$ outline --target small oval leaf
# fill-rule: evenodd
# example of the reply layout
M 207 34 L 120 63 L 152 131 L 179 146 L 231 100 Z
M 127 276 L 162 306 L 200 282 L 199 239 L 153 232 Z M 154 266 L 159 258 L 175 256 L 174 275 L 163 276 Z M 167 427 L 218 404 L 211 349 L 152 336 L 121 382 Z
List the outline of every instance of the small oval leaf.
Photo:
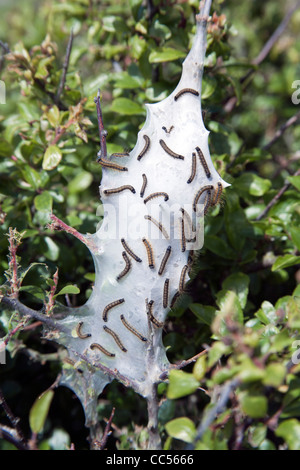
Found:
M 44 426 L 54 394 L 54 390 L 48 390 L 41 394 L 35 401 L 30 411 L 29 416 L 29 422 L 32 432 L 36 434 L 41 432 Z

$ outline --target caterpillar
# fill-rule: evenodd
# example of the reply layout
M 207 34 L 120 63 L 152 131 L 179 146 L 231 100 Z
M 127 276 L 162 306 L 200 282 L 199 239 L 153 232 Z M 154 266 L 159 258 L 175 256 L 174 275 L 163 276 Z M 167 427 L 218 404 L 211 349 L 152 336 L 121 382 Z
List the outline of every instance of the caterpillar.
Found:
M 163 307 L 166 308 L 167 308 L 168 304 L 169 288 L 169 279 L 167 278 L 164 283 L 163 296 Z
M 206 215 L 211 204 L 211 190 L 209 190 L 208 189 L 207 194 L 205 201 L 204 211 L 204 215 Z
M 204 156 L 200 148 L 198 147 L 196 147 L 196 150 L 198 154 L 199 158 L 204 170 L 207 177 L 208 178 L 212 177 L 206 161 Z
M 102 192 L 106 195 L 109 195 L 119 193 L 125 190 L 130 190 L 134 195 L 136 191 L 133 186 L 129 185 L 124 185 L 116 188 L 103 190 L 105 191 Z
M 189 88 L 185 88 L 181 90 L 175 95 L 174 100 L 176 101 L 184 94 L 188 93 L 192 94 L 196 96 L 199 96 L 199 92 L 196 90 Z
M 185 281 L 185 277 L 189 267 L 188 265 L 185 265 L 182 269 L 179 282 L 179 288 L 178 290 L 179 294 L 183 293 L 184 291 Z
M 145 144 L 143 149 L 142 150 L 139 154 L 137 158 L 138 161 L 142 160 L 141 159 L 145 154 L 148 150 L 150 146 L 150 139 L 147 135 L 143 135 L 144 141 L 145 139 Z
M 104 159 L 100 157 L 97 161 L 98 162 L 104 167 L 115 170 L 122 171 L 128 171 L 128 168 L 123 166 L 121 166 L 117 164 L 110 161 Z
M 146 342 L 147 342 L 147 338 L 142 335 L 133 327 L 128 322 L 125 318 L 124 315 L 121 315 L 120 318 L 125 327 L 141 340 L 141 341 Z
M 212 185 L 208 185 L 203 187 L 197 192 L 193 202 L 193 208 L 196 213 L 196 207 L 200 197 L 206 191 L 210 191 L 214 188 L 213 187 Z
M 146 198 L 144 200 L 144 204 L 145 204 L 151 200 L 151 199 L 161 196 L 163 196 L 165 201 L 168 201 L 169 197 L 167 193 L 163 192 L 156 192 L 151 194 Z
M 162 275 L 168 260 L 171 253 L 171 246 L 168 246 L 166 250 L 165 254 L 161 262 L 160 267 L 158 273 L 160 275 Z
M 155 327 L 160 328 L 162 328 L 164 325 L 164 323 L 157 320 L 153 314 L 152 310 L 153 308 L 154 301 L 152 300 L 149 301 L 149 303 L 147 299 L 146 300 L 147 314 L 149 318 L 149 320 L 153 323 Z
M 211 202 L 211 206 L 214 206 L 219 203 L 220 199 L 223 189 L 223 187 L 221 183 L 219 181 L 217 184 L 218 188 L 216 189 L 214 189 L 214 196 L 212 201 Z
M 124 238 L 122 238 L 121 241 L 122 245 L 126 251 L 134 260 L 138 262 L 142 262 L 142 259 L 137 256 L 131 249 L 126 242 Z
M 171 134 L 170 133 L 174 128 L 173 124 L 169 129 L 168 131 L 167 129 L 164 125 L 162 128 L 167 134 Z
M 92 336 L 90 335 L 92 334 L 87 333 L 85 334 L 81 332 L 81 329 L 83 325 L 83 323 L 84 322 L 80 321 L 77 326 L 76 328 L 76 332 L 77 336 L 81 339 L 85 339 Z
M 93 343 L 90 345 L 90 349 L 95 350 L 93 349 L 97 349 L 99 350 L 109 357 L 115 357 L 115 354 L 111 353 L 98 343 Z
M 125 267 L 122 272 L 118 275 L 116 279 L 119 281 L 122 278 L 128 273 L 131 267 L 131 262 L 126 252 L 124 250 L 122 253 L 122 256 L 125 262 Z
M 145 174 L 142 174 L 143 182 L 140 192 L 140 197 L 142 197 L 143 199 L 144 195 L 146 189 L 147 183 L 147 178 Z
M 184 252 L 185 252 L 186 248 L 186 240 L 185 235 L 184 218 L 182 217 L 180 218 L 181 232 L 181 251 Z
M 111 157 L 115 157 L 119 158 L 126 157 L 130 155 L 128 152 L 118 152 L 111 154 Z
M 161 146 L 165 151 L 167 153 L 174 158 L 184 160 L 184 156 L 178 154 L 169 148 L 165 142 L 161 139 L 160 138 L 159 142 Z
M 107 322 L 107 317 L 109 310 L 125 302 L 125 299 L 123 298 L 117 300 L 112 302 L 105 307 L 102 314 L 103 321 Z
M 187 211 L 183 208 L 179 209 L 181 210 L 183 216 L 186 220 L 189 226 L 189 235 L 191 235 L 191 232 L 195 232 L 195 228 L 193 226 L 191 218 Z M 186 241 L 189 242 L 194 241 L 195 236 L 194 238 L 186 238 Z
M 166 239 L 169 239 L 169 236 L 167 232 L 161 223 L 159 222 L 155 219 L 149 215 L 145 215 L 144 217 L 145 219 L 150 221 L 156 226 L 157 226 L 162 233 Z
M 188 180 L 187 179 L 187 184 L 190 184 L 194 179 L 196 172 L 196 155 L 194 151 L 192 154 L 192 165 L 191 174 Z
M 180 293 L 177 291 L 174 295 L 172 299 L 170 304 L 170 308 L 172 309 L 180 296 Z
M 154 269 L 155 265 L 154 264 L 153 251 L 150 242 L 145 238 L 142 239 L 142 240 L 146 248 L 148 259 L 149 268 L 152 269 Z
M 124 346 L 117 334 L 112 330 L 105 325 L 104 324 L 103 328 L 105 331 L 113 337 L 116 343 L 123 352 L 127 352 L 127 350 Z

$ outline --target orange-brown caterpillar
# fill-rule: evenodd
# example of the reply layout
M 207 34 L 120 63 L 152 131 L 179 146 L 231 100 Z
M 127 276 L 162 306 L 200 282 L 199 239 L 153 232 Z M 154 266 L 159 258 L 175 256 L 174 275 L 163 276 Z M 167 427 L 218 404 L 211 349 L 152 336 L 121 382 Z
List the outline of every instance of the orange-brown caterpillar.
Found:
M 184 252 L 185 252 L 186 248 L 186 242 L 185 233 L 184 218 L 182 217 L 180 218 L 181 232 L 181 251 Z
M 214 193 L 213 200 L 211 202 L 211 206 L 214 206 L 218 204 L 220 200 L 221 195 L 223 190 L 223 187 L 221 183 L 219 182 L 217 183 L 218 187 L 217 189 L 214 189 Z
M 93 349 L 97 349 L 99 350 L 109 357 L 115 357 L 115 354 L 111 353 L 98 343 L 93 343 L 90 345 L 90 349 L 95 350 Z
M 154 263 L 153 252 L 150 242 L 145 238 L 142 239 L 142 240 L 146 248 L 148 259 L 149 268 L 152 269 L 154 269 L 155 265 Z
M 169 198 L 168 194 L 164 192 L 156 192 L 151 194 L 146 198 L 144 200 L 145 205 L 148 202 L 152 199 L 160 196 L 163 196 L 165 201 L 167 201 Z
M 163 296 L 163 307 L 166 308 L 167 308 L 168 304 L 169 290 L 169 279 L 166 279 L 164 283 Z
M 209 194 L 213 187 L 212 185 L 208 185 L 203 187 L 197 192 L 193 202 L 193 208 L 196 213 L 196 207 L 199 200 L 201 196 L 205 191 L 209 191 Z
M 182 269 L 179 282 L 179 288 L 178 290 L 179 294 L 183 293 L 184 291 L 185 281 L 185 277 L 189 267 L 188 265 L 185 265 Z
M 198 154 L 199 158 L 204 170 L 207 177 L 208 178 L 212 177 L 208 166 L 204 156 L 200 148 L 198 147 L 196 147 L 196 150 Z
M 183 215 L 183 216 L 186 220 L 188 224 L 189 228 L 189 236 L 190 234 L 191 236 L 192 232 L 195 232 L 195 230 L 193 226 L 191 218 L 187 211 L 183 208 L 180 209 Z M 190 242 L 195 241 L 195 237 L 192 238 L 190 237 L 185 239 L 187 240 L 185 241 Z
M 123 239 L 122 237 L 121 242 L 124 248 L 127 252 L 134 260 L 138 262 L 142 262 L 141 258 L 138 257 L 131 249 L 126 242 L 124 238 Z
M 152 322 L 154 326 L 158 328 L 162 328 L 164 325 L 164 323 L 163 322 L 159 322 L 155 317 L 152 312 L 153 308 L 154 301 L 152 300 L 148 301 L 146 298 L 146 302 L 147 314 L 148 316 L 150 321 Z
M 110 161 L 104 159 L 100 157 L 97 161 L 104 167 L 115 170 L 122 171 L 128 171 L 128 168 L 123 166 L 121 166 L 117 164 Z
M 118 275 L 116 279 L 119 281 L 122 278 L 128 273 L 131 267 L 131 262 L 126 252 L 124 250 L 122 253 L 122 256 L 125 262 L 125 267 L 122 272 Z
M 162 275 L 168 260 L 171 253 L 171 246 L 168 246 L 166 250 L 165 254 L 161 262 L 160 267 L 158 273 L 160 275 Z
M 111 154 L 111 157 L 115 157 L 120 158 L 129 156 L 129 153 L 127 152 L 118 152 Z
M 105 191 L 102 192 L 106 195 L 109 195 L 119 193 L 125 190 L 130 190 L 134 195 L 136 191 L 133 186 L 129 185 L 124 185 L 116 188 L 103 190 Z
M 174 158 L 184 160 L 184 156 L 178 154 L 169 148 L 165 142 L 161 139 L 160 138 L 159 142 L 161 146 L 165 151 L 167 153 Z
M 112 302 L 105 307 L 102 314 L 102 317 L 105 322 L 107 322 L 107 319 L 108 311 L 113 308 L 125 302 L 124 298 L 122 298 Z
M 169 236 L 167 232 L 161 223 L 159 222 L 155 219 L 149 215 L 145 215 L 144 217 L 145 219 L 150 221 L 156 226 L 157 226 L 162 233 L 166 239 L 169 239 Z
M 147 135 L 143 135 L 144 141 L 145 139 L 145 144 L 143 149 L 142 150 L 139 154 L 137 158 L 137 160 L 139 160 L 140 161 L 141 159 L 145 154 L 148 150 L 150 146 L 150 139 Z
M 81 339 L 85 339 L 92 336 L 90 335 L 92 334 L 87 333 L 85 334 L 81 332 L 81 329 L 83 325 L 83 323 L 84 322 L 80 321 L 77 326 L 76 328 L 76 332 L 77 336 Z
M 194 151 L 192 154 L 192 165 L 191 174 L 188 180 L 187 181 L 188 184 L 190 184 L 194 179 L 196 172 L 196 155 Z
M 192 94 L 196 96 L 199 96 L 199 92 L 196 90 L 189 88 L 185 88 L 181 90 L 175 95 L 174 100 L 177 101 L 179 97 L 183 96 L 182 95 L 187 93 Z
M 133 327 L 128 322 L 125 318 L 124 315 L 121 315 L 120 318 L 125 327 L 141 340 L 141 341 L 146 342 L 147 342 L 147 338 L 142 335 Z
M 143 182 L 140 192 L 140 197 L 144 197 L 145 190 L 147 185 L 147 178 L 145 174 L 142 174 Z
M 105 325 L 104 324 L 103 328 L 105 331 L 113 337 L 116 343 L 123 352 L 127 352 L 127 350 L 122 343 L 120 339 L 116 333 Z

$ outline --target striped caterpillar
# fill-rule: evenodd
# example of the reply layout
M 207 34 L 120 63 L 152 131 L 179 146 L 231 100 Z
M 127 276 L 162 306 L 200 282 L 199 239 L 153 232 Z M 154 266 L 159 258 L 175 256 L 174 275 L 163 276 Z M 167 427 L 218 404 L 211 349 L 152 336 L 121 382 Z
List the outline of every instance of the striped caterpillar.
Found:
M 185 281 L 185 277 L 189 267 L 188 265 L 185 265 L 182 269 L 179 282 L 179 286 L 178 290 L 179 294 L 183 293 L 184 291 Z
M 125 327 L 130 331 L 143 342 L 147 342 L 147 338 L 142 335 L 131 325 L 128 322 L 124 316 L 125 315 L 121 315 L 120 318 Z
M 124 238 L 122 238 L 121 241 L 122 245 L 126 251 L 134 260 L 138 262 L 142 262 L 142 259 L 137 256 L 131 249 L 126 242 Z
M 221 183 L 219 181 L 217 184 L 218 187 L 217 190 L 215 188 L 214 193 L 213 200 L 211 202 L 211 206 L 214 206 L 218 204 L 220 200 L 221 194 L 222 196 L 223 187 Z
M 105 191 L 102 192 L 106 195 L 116 194 L 121 192 L 125 190 L 127 190 L 131 191 L 134 195 L 136 191 L 133 186 L 129 185 L 124 185 L 116 188 L 103 190 Z
M 149 268 L 152 269 L 154 269 L 155 265 L 154 263 L 153 252 L 150 242 L 145 238 L 142 239 L 142 240 L 146 248 L 148 259 Z
M 199 96 L 199 92 L 196 90 L 189 88 L 185 88 L 181 90 L 175 95 L 174 100 L 176 101 L 183 95 L 187 93 L 197 96 Z
M 115 357 L 115 354 L 111 353 L 98 343 L 93 343 L 90 345 L 90 349 L 94 350 L 97 349 L 99 350 L 109 357 Z
M 139 162 L 146 153 L 149 150 L 150 146 L 150 139 L 147 135 L 143 135 L 144 141 L 145 139 L 145 144 L 143 149 L 142 150 L 139 154 L 137 158 L 137 159 Z
M 196 147 L 196 150 L 198 154 L 199 158 L 204 170 L 207 177 L 208 178 L 212 177 L 208 166 L 204 156 L 200 148 L 198 147 Z
M 161 196 L 163 196 L 165 201 L 168 201 L 169 197 L 167 193 L 163 192 L 156 192 L 151 194 L 146 198 L 144 200 L 144 204 L 145 204 L 154 198 Z
M 107 317 L 109 310 L 125 302 L 125 299 L 123 298 L 117 300 L 112 302 L 105 307 L 102 314 L 103 321 L 107 322 L 108 318 Z
M 161 146 L 167 154 L 168 154 L 174 158 L 184 160 L 184 156 L 181 155 L 177 153 L 170 149 L 164 141 L 165 140 L 160 139 L 159 142 Z
M 128 171 L 128 168 L 123 166 L 121 166 L 117 164 L 110 161 L 106 160 L 101 157 L 99 158 L 98 158 L 97 162 L 99 162 L 103 167 L 119 171 Z
M 118 275 L 116 279 L 119 281 L 122 278 L 128 273 L 131 267 L 131 262 L 126 252 L 124 250 L 122 253 L 122 256 L 125 262 L 125 266 L 122 272 Z
M 167 308 L 168 304 L 169 288 L 169 279 L 167 278 L 164 283 L 163 294 L 163 308 Z
M 142 174 L 143 182 L 140 192 L 140 197 L 142 197 L 143 199 L 144 195 L 146 189 L 147 183 L 147 178 L 145 174 Z
M 116 343 L 123 352 L 127 352 L 127 350 L 124 346 L 117 334 L 112 330 L 105 325 L 104 324 L 103 328 L 106 332 L 112 336 Z
M 91 334 L 87 333 L 86 334 L 82 333 L 81 329 L 83 325 L 83 321 L 80 321 L 77 326 L 76 328 L 76 332 L 77 336 L 81 339 L 85 339 L 91 337 Z
M 164 324 L 163 322 L 159 322 L 155 317 L 152 312 L 153 308 L 154 301 L 152 300 L 148 301 L 146 298 L 146 302 L 147 314 L 150 320 L 156 328 L 161 328 L 165 325 Z
M 213 188 L 213 186 L 212 185 L 208 185 L 203 187 L 197 192 L 197 193 L 194 199 L 193 204 L 193 209 L 196 213 L 196 207 L 199 200 L 202 194 L 206 191 L 210 192 Z
M 144 217 L 145 219 L 150 221 L 156 226 L 157 226 L 167 240 L 168 238 L 169 240 L 169 236 L 167 232 L 161 223 L 159 222 L 151 216 L 149 215 L 145 215 Z
M 160 275 L 162 275 L 168 260 L 171 253 L 171 246 L 168 246 L 166 250 L 165 254 L 161 262 L 160 267 L 158 273 Z
M 187 181 L 188 184 L 190 184 L 194 179 L 196 172 L 196 155 L 194 151 L 192 154 L 192 165 L 191 174 L 188 180 Z

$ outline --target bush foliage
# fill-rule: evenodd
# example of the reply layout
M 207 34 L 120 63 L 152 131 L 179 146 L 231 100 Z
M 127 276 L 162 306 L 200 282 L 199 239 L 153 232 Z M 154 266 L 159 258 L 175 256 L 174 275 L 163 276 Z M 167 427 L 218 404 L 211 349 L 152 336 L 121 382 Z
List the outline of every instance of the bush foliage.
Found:
M 206 218 L 204 247 L 197 258 L 187 292 L 169 313 L 164 332 L 164 341 L 172 364 L 203 352 L 196 362 L 182 370 L 171 370 L 168 382 L 159 385 L 159 422 L 164 448 L 174 450 L 196 443 L 196 449 L 228 450 L 247 449 L 257 450 L 300 449 L 300 379 L 297 353 L 300 323 L 300 251 L 299 158 L 300 128 L 297 124 L 297 105 L 292 102 L 293 84 L 299 77 L 299 38 L 300 11 L 295 11 L 285 29 L 262 60 L 259 55 L 293 2 L 264 1 L 240 2 L 218 0 L 212 3 L 214 14 L 208 30 L 208 47 L 203 87 L 204 122 L 210 133 L 210 147 L 214 164 L 224 180 L 231 184 L 221 202 Z M 48 227 L 50 211 L 82 233 L 94 233 L 101 216 L 98 186 L 101 180 L 101 169 L 96 159 L 99 142 L 94 97 L 100 87 L 109 152 L 129 150 L 135 145 L 137 132 L 145 120 L 144 103 L 160 101 L 174 89 L 181 74 L 181 64 L 191 45 L 195 26 L 194 16 L 198 9 L 198 1 L 140 0 L 46 0 L 31 2 L 2 2 L 0 71 L 6 90 L 6 104 L 0 104 L 0 172 L 0 281 L 3 295 L 9 294 L 13 281 L 12 250 L 17 247 L 20 300 L 37 311 L 47 304 L 58 266 L 58 300 L 80 306 L 89 298 L 94 278 L 94 268 L 88 250 L 72 236 L 53 231 Z M 35 435 L 35 445 L 42 449 L 60 449 L 74 444 L 76 450 L 88 448 L 88 435 L 80 402 L 68 389 L 53 387 L 61 368 L 61 352 L 54 343 L 42 340 L 42 325 L 1 306 L 0 335 L 7 345 L 6 365 L 0 365 L 1 390 L 27 439 Z M 114 381 L 99 398 L 99 427 L 103 428 L 114 407 L 113 432 L 106 445 L 110 449 L 145 448 L 147 415 L 144 400 Z M 64 86 L 60 93 L 67 47 L 72 30 L 73 40 Z M 14 448 L 12 444 L 1 438 L 1 449 Z M 5 411 L 1 409 L 2 425 L 9 424 Z M 294 125 L 285 125 L 296 114 Z

